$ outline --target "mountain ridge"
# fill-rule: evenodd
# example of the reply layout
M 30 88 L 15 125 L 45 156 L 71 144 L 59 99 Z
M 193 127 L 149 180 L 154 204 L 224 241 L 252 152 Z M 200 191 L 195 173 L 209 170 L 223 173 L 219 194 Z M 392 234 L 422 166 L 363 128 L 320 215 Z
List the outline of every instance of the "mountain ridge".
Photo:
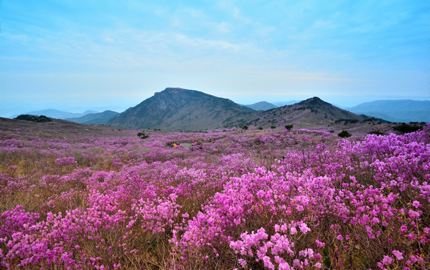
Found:
M 270 127 L 291 124 L 301 127 L 311 127 L 317 125 L 330 125 L 342 120 L 355 121 L 362 121 L 370 117 L 355 114 L 334 106 L 316 97 L 311 98 L 292 105 L 287 105 L 265 111 L 256 111 L 235 103 L 231 100 L 210 95 L 199 91 L 180 88 L 166 88 L 166 89 L 143 101 L 134 107 L 128 109 L 106 124 L 116 126 L 139 129 L 144 128 L 170 130 L 179 130 L 190 131 L 249 126 L 263 127 Z

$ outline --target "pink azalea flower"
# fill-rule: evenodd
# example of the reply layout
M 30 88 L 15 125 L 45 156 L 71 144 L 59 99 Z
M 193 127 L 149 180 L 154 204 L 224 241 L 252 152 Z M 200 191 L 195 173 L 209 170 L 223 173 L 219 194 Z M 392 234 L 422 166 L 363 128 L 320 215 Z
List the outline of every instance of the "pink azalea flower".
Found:
M 393 250 L 392 252 L 393 254 L 399 261 L 403 259 L 403 255 L 402 252 L 401 252 L 397 250 Z

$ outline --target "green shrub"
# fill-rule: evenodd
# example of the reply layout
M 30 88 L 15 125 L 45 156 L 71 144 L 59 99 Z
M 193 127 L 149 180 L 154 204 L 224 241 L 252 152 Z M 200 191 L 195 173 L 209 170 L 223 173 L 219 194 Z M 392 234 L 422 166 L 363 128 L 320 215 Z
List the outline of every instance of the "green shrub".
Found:
M 335 123 L 344 122 L 345 126 L 347 124 L 353 124 L 359 122 L 359 120 L 355 119 L 339 119 L 335 121 Z
M 35 122 L 43 123 L 46 122 L 51 122 L 52 120 L 51 118 L 47 117 L 44 115 L 37 116 L 33 115 L 26 114 L 24 115 L 20 115 L 15 119 L 28 121 Z
M 338 132 L 338 136 L 342 138 L 347 138 L 352 136 L 348 131 L 342 130 L 339 134 Z
M 149 135 L 148 135 L 143 131 L 141 132 L 140 132 L 136 135 L 141 139 L 145 139 L 149 137 Z
M 387 135 L 385 133 L 378 131 L 372 131 L 367 134 L 374 134 L 379 136 L 380 134 L 380 136 Z
M 403 134 L 408 133 L 414 132 L 422 129 L 422 127 L 421 125 L 417 125 L 411 124 L 402 123 L 402 124 L 394 126 L 393 129 Z
M 289 131 L 291 131 L 292 127 L 293 129 L 293 124 L 289 125 L 286 125 L 285 128 Z

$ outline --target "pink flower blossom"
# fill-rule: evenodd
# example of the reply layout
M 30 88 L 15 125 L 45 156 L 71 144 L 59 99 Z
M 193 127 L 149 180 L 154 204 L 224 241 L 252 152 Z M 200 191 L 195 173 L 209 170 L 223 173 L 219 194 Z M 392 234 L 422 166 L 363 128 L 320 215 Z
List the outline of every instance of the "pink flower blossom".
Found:
M 403 255 L 402 252 L 401 252 L 397 250 L 393 250 L 392 252 L 393 254 L 399 261 L 403 259 Z
M 301 232 L 305 234 L 310 231 L 311 231 L 310 227 L 309 229 L 306 223 L 301 223 L 299 226 Z
M 320 241 L 317 239 L 315 241 L 317 245 L 317 247 L 324 247 L 325 245 L 325 243 Z
M 388 265 L 392 263 L 393 259 L 389 256 L 385 255 L 384 254 L 383 259 L 382 263 L 385 265 Z
M 290 230 L 291 235 L 295 235 L 297 233 L 297 229 L 295 227 L 291 227 Z
M 416 218 L 420 216 L 420 213 L 416 211 L 410 210 L 409 209 L 408 213 L 411 218 Z
M 416 201 L 415 199 L 412 204 L 415 208 L 419 208 L 423 206 L 419 203 L 421 202 Z

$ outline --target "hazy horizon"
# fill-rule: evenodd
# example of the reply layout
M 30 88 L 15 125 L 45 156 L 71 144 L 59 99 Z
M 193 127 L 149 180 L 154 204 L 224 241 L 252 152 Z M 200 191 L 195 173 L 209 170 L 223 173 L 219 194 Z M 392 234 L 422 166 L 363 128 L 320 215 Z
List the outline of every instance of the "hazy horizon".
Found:
M 78 3 L 73 1 L 23 1 L 0 1 L 1 25 L 0 46 L 0 116 L 7 117 L 16 114 L 45 109 L 71 110 L 108 109 L 120 112 L 141 102 L 167 87 L 174 86 L 201 91 L 211 95 L 230 99 L 239 104 L 252 104 L 260 101 L 279 102 L 304 99 L 316 96 L 335 105 L 350 107 L 373 100 L 396 99 L 430 100 L 430 45 L 430 1 L 340 1 L 322 2 L 314 0 L 286 3 L 282 1 L 189 1 L 185 2 L 153 1 L 87 1 Z
M 130 101 L 119 104 L 114 101 L 110 104 L 100 105 L 96 105 L 96 106 L 89 104 L 85 106 L 85 103 L 78 106 L 66 106 L 62 105 L 58 106 L 54 104 L 48 103 L 42 105 L 30 107 L 24 106 L 20 108 L 13 108 L 8 110 L 9 114 L 7 115 L 0 115 L 0 117 L 4 117 L 8 118 L 22 114 L 34 111 L 48 110 L 51 109 L 74 113 L 82 113 L 88 110 L 93 110 L 99 112 L 110 110 L 121 113 L 127 109 L 137 105 L 146 99 L 152 97 L 152 95 L 139 101 Z M 351 100 L 348 96 L 318 96 L 325 101 L 342 108 L 350 108 L 363 103 L 379 100 L 430 100 L 424 97 L 420 99 L 419 97 L 414 99 L 385 96 L 358 96 Z M 268 100 L 266 96 L 260 96 L 262 99 L 258 99 L 259 95 L 248 99 L 244 98 L 236 100 L 231 98 L 231 100 L 240 105 L 251 105 L 261 101 L 265 101 L 273 104 L 286 102 L 297 101 L 297 102 L 313 97 L 311 96 L 291 96 L 284 99 L 280 98 Z M 224 99 L 225 97 L 217 96 Z M 197 89 L 189 89 L 193 91 Z

